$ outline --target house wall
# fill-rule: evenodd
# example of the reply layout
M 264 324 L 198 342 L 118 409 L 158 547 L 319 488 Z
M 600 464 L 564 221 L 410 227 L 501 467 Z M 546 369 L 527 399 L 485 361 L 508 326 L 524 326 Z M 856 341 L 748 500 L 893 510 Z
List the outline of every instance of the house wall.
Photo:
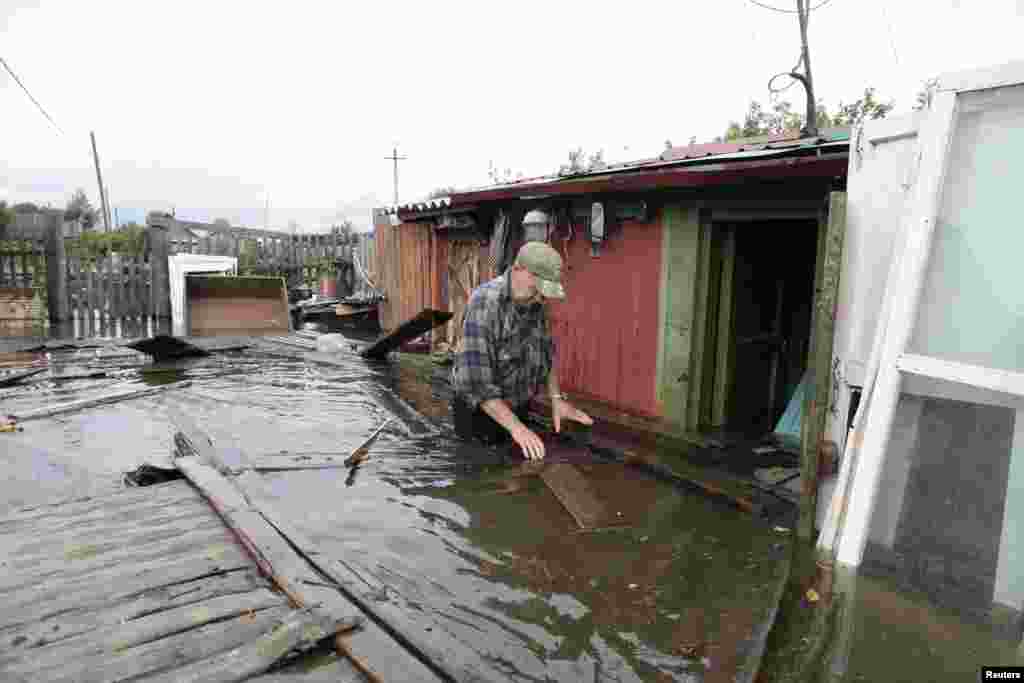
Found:
M 563 275 L 567 296 L 564 301 L 550 304 L 552 327 L 557 346 L 560 384 L 565 391 L 610 404 L 625 412 L 649 416 L 660 416 L 657 389 L 660 325 L 659 289 L 661 285 L 663 220 L 657 216 L 647 222 L 627 221 L 613 227 L 601 249 L 599 257 L 593 257 L 584 226 L 576 222 L 573 239 L 566 244 L 556 236 L 554 244 L 567 260 Z
M 424 309 L 434 306 L 434 292 L 437 287 L 435 261 L 437 257 L 433 227 L 431 223 L 402 223 L 392 226 L 385 215 L 375 214 L 376 269 L 380 286 L 388 298 L 378 306 L 379 323 L 384 332 L 389 332 Z

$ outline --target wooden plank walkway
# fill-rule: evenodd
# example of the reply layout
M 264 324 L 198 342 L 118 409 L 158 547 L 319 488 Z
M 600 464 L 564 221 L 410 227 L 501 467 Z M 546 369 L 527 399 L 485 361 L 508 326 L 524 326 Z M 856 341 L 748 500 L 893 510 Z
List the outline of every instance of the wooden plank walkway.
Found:
M 328 585 L 247 502 L 232 483 L 194 457 L 186 467 L 205 477 L 204 488 L 222 503 L 220 511 L 252 533 L 256 548 L 245 545 L 190 481 L 177 481 L 113 494 L 27 508 L 0 519 L 0 546 L 5 550 L 0 565 L 0 681 L 107 681 L 136 680 L 175 681 L 237 681 L 257 677 L 295 654 L 301 654 L 365 623 L 357 607 Z M 379 651 L 389 650 L 391 680 L 437 680 L 421 664 L 378 630 Z M 266 577 L 283 570 L 291 578 L 290 591 L 301 594 L 301 608 Z M 338 680 L 367 680 L 357 666 L 338 661 Z

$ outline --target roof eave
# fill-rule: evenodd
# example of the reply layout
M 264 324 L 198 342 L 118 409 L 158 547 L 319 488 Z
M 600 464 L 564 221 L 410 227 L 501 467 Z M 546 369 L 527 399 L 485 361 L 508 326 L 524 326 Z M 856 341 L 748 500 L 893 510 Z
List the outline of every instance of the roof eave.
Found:
M 829 177 L 845 175 L 847 171 L 848 149 L 841 152 L 827 153 L 810 156 L 783 157 L 746 161 L 715 162 L 710 160 L 703 164 L 675 164 L 606 174 L 586 175 L 543 182 L 466 192 L 452 195 L 452 209 L 467 204 L 502 200 L 627 191 L 641 191 L 671 188 L 697 187 L 729 184 L 758 179 Z

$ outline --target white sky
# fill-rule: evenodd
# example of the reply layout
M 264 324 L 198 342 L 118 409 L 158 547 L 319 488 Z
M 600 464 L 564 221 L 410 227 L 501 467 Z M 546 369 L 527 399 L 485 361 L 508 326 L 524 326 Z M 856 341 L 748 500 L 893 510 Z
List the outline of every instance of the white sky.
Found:
M 401 202 L 418 199 L 437 186 L 486 184 L 489 161 L 529 176 L 550 173 L 566 160 L 569 148 L 604 149 L 606 159 L 625 160 L 658 155 L 666 138 L 682 145 L 693 135 L 704 142 L 723 132 L 729 120 L 741 118 L 751 97 L 767 102 L 767 79 L 796 63 L 800 40 L 795 16 L 762 9 L 742 0 L 607 3 L 521 0 L 515 3 L 467 2 L 287 2 L 44 0 L 29 2 L 0 1 L 0 53 L 64 131 L 59 135 L 7 74 L 0 70 L 0 200 L 63 203 L 79 185 L 99 204 L 88 131 L 97 134 L 102 170 L 115 207 L 145 209 L 176 207 L 178 214 L 261 223 L 268 195 L 272 228 L 297 220 L 308 229 L 340 213 L 362 226 L 369 225 L 369 208 L 392 202 L 392 165 L 384 157 L 398 144 Z M 833 0 L 812 15 L 809 34 L 816 91 L 831 109 L 873 85 L 883 99 L 896 99 L 896 113 L 908 111 L 923 80 L 941 73 L 1024 58 L 1024 0 Z M 796 109 L 803 110 L 799 85 L 786 93 Z M 776 6 L 795 6 L 795 0 L 773 0 Z

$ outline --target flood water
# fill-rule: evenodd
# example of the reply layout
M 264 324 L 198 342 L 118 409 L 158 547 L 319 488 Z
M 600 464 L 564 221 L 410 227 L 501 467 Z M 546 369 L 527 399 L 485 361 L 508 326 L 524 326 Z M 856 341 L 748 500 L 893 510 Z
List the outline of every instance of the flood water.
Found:
M 277 507 L 329 555 L 391 588 L 391 599 L 470 648 L 496 680 L 743 681 L 790 561 L 790 536 L 743 513 L 674 488 L 621 465 L 582 458 L 576 464 L 603 502 L 618 512 L 626 523 L 603 531 L 583 532 L 532 468 L 505 451 L 465 444 L 451 434 L 441 375 L 422 362 L 369 364 L 354 354 L 332 366 L 311 362 L 298 349 L 253 349 L 155 365 L 145 357 L 98 340 L 97 347 L 48 352 L 49 371 L 18 387 L 0 389 L 0 411 L 15 414 L 44 405 L 185 379 L 193 384 L 159 395 L 23 424 L 24 432 L 2 435 L 0 464 L 9 470 L 0 512 L 52 498 L 100 493 L 122 487 L 121 474 L 144 463 L 169 465 L 173 426 L 165 410 L 172 403 L 194 418 L 219 446 L 236 447 L 251 457 L 346 455 L 387 418 L 391 420 L 353 477 L 345 469 L 267 472 L 261 480 Z M 1015 664 L 1015 643 L 998 640 L 883 582 L 865 579 L 847 580 L 849 600 L 805 601 L 799 575 L 772 637 L 760 680 L 801 680 L 812 658 L 822 680 L 964 680 L 982 664 Z M 42 361 L 47 354 L 18 355 L 19 362 Z M 107 372 L 104 378 L 65 379 L 96 371 Z

